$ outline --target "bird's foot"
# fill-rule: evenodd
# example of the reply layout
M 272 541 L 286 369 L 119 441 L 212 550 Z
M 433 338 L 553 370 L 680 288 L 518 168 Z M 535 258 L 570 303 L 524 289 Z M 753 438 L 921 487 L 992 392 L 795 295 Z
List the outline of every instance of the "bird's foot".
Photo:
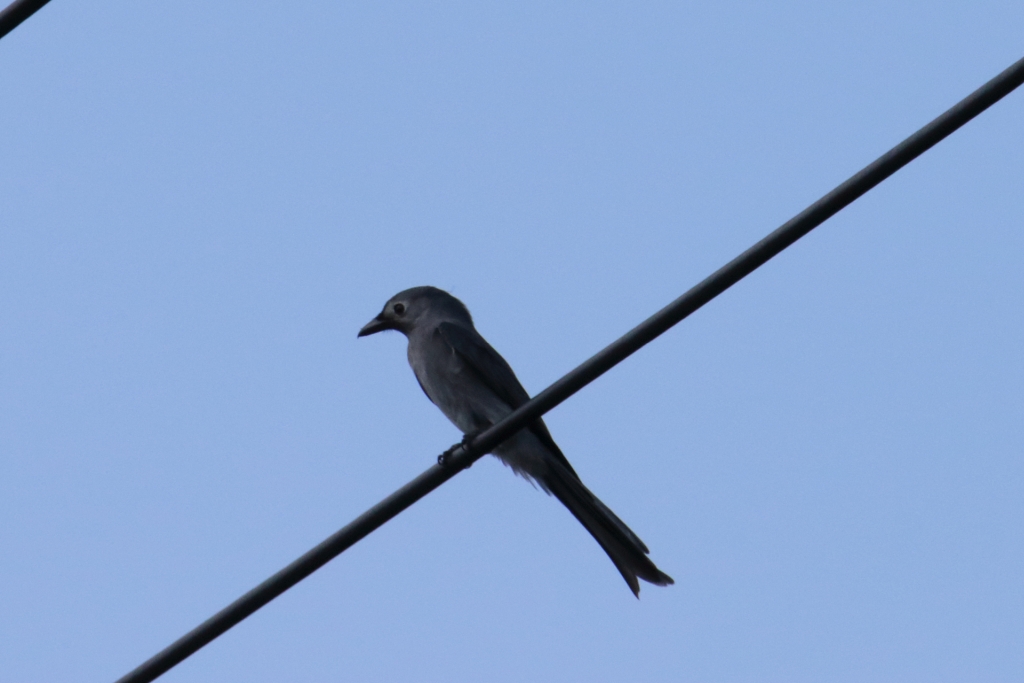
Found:
M 461 448 L 465 451 L 468 451 L 470 442 L 484 430 L 480 429 L 465 434 L 460 442 L 454 445 L 438 456 L 437 461 L 440 466 L 445 467 L 449 466 L 452 457 L 457 449 Z M 467 470 L 472 463 L 466 465 Z
M 463 445 L 459 443 L 449 448 L 437 457 L 437 462 L 440 467 L 448 467 L 451 459 L 455 451 Z

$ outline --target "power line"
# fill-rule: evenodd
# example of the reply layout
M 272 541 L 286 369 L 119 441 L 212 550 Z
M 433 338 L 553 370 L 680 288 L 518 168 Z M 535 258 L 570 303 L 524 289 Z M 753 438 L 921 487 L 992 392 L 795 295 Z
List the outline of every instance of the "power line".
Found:
M 0 11 L 0 38 L 2 38 L 50 1 L 48 0 L 16 0 Z
M 886 153 L 694 287 L 566 375 L 492 427 L 465 444 L 458 444 L 448 451 L 444 463 L 433 466 L 368 511 L 119 680 L 117 683 L 149 683 L 283 593 L 507 439 L 729 288 L 789 246 L 1018 87 L 1024 80 L 1024 59 L 1021 59 Z

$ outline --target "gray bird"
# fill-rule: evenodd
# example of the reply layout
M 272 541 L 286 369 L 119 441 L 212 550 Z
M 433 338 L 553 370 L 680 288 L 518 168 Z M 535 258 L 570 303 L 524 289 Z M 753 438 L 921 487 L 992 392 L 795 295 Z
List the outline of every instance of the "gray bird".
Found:
M 387 302 L 382 312 L 359 331 L 359 338 L 386 330 L 398 330 L 408 338 L 408 360 L 424 393 L 465 435 L 474 435 L 499 421 L 530 398 L 507 363 L 475 329 L 470 313 L 462 302 L 439 288 L 424 286 L 402 291 Z M 673 579 L 659 570 L 647 556 L 648 548 L 617 516 L 586 488 L 550 435 L 543 421 L 539 419 L 494 449 L 493 453 L 516 473 L 533 482 L 563 503 L 604 549 L 635 595 L 639 597 L 639 578 L 659 586 L 674 584 Z

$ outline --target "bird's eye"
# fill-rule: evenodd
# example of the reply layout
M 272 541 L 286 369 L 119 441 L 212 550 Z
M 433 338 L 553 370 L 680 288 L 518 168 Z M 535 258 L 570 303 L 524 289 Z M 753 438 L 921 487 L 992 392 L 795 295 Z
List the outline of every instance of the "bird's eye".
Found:
M 404 314 L 406 309 L 403 303 L 395 303 L 393 309 L 395 314 L 400 315 Z

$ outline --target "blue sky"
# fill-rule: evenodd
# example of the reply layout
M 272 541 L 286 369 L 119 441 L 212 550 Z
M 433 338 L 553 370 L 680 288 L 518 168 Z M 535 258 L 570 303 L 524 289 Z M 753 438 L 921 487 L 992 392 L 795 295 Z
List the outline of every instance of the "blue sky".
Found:
M 419 392 L 397 333 L 357 340 L 354 334 L 394 292 L 431 283 L 459 296 L 532 393 L 542 389 L 1024 54 L 1022 3 L 593 3 L 439 4 L 54 2 L 0 42 L 0 667 L 9 681 L 115 680 L 425 468 L 460 435 Z M 550 414 L 547 424 L 584 481 L 644 539 L 675 587 L 644 587 L 638 603 L 598 546 L 563 508 L 488 457 L 167 675 L 165 681 L 705 681 L 1020 680 L 1024 675 L 1024 355 L 1024 93 L 1015 93 L 721 297 Z

